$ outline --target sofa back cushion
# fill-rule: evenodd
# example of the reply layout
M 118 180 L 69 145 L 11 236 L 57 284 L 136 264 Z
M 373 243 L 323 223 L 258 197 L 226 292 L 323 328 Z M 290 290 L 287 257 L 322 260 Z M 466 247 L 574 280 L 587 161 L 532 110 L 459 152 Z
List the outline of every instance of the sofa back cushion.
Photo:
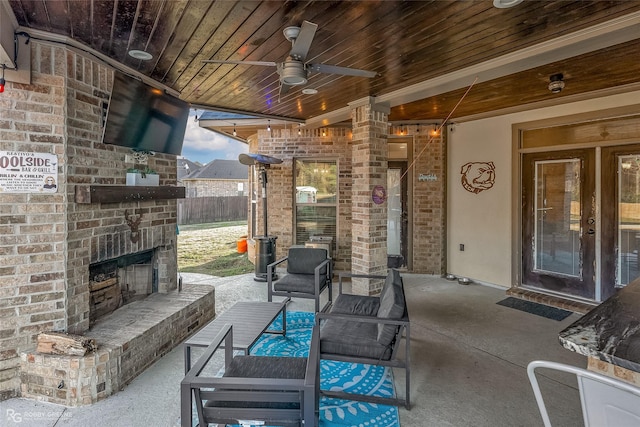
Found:
M 287 272 L 293 274 L 314 274 L 314 269 L 320 264 L 327 259 L 327 250 L 322 248 L 295 247 L 291 247 L 288 252 L 287 267 Z M 327 266 L 325 266 L 321 272 L 321 274 L 326 274 L 326 270 Z
M 387 277 L 392 276 L 392 285 L 385 290 L 384 286 L 380 298 L 380 304 L 377 315 L 378 318 L 393 319 L 398 320 L 404 316 L 406 305 L 402 278 L 397 270 L 391 269 Z M 395 325 L 388 325 L 378 324 L 378 335 L 377 339 L 380 344 L 385 345 L 390 345 L 399 327 Z
M 382 288 L 379 296 L 381 300 L 385 298 L 386 293 L 389 292 L 394 284 L 402 284 L 402 279 L 398 270 L 394 269 L 390 269 L 386 277 L 385 282 Z

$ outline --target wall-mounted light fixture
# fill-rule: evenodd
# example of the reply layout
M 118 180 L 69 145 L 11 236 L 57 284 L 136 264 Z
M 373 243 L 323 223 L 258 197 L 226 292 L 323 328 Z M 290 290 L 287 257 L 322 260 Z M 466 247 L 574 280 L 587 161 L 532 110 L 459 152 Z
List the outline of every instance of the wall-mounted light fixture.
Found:
M 270 132 L 271 131 L 270 120 L 268 120 L 267 132 L 268 131 Z
M 322 136 L 325 137 L 326 136 L 326 132 L 324 128 L 322 131 Z
M 302 135 L 301 134 L 301 124 L 299 124 L 298 129 L 298 136 Z
M 236 125 L 234 122 L 233 127 L 233 136 L 237 136 Z

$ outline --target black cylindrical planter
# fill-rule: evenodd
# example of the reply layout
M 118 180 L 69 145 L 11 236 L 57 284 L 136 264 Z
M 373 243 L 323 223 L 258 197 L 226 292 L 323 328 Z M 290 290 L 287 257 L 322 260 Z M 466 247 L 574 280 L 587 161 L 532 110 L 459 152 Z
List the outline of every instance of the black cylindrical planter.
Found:
M 276 236 L 254 236 L 255 244 L 255 274 L 254 281 L 267 281 L 267 265 L 275 262 L 276 248 Z M 277 279 L 277 275 L 273 272 L 272 280 Z

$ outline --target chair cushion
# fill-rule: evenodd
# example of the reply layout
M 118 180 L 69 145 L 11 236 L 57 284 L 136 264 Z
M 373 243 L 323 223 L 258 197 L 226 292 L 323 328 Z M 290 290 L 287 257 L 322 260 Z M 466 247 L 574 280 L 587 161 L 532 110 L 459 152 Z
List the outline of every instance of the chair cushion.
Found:
M 399 276 L 399 275 L 398 271 L 394 269 L 390 269 L 386 277 L 385 282 L 381 290 L 379 297 L 382 299 L 391 288 L 394 284 L 394 282 L 395 276 Z
M 403 286 L 401 277 L 398 273 L 399 281 L 394 280 L 393 285 L 380 297 L 380 306 L 377 315 L 378 318 L 393 319 L 400 319 L 403 317 L 405 310 L 405 300 Z M 385 345 L 389 345 L 395 336 L 399 326 L 393 325 L 388 325 L 378 324 L 378 330 L 377 339 L 380 344 Z M 391 270 L 389 274 L 390 275 L 397 270 Z M 397 285 L 394 283 L 400 283 Z
M 280 279 L 273 285 L 273 289 L 276 291 L 297 292 L 315 295 L 315 276 L 307 274 L 287 274 Z M 320 275 L 320 291 L 323 290 L 327 283 L 326 276 Z
M 241 378 L 262 378 L 287 379 L 304 379 L 307 362 L 307 358 L 294 357 L 248 356 L 235 356 L 232 360 L 230 365 L 225 371 L 222 377 Z M 300 409 L 300 401 L 282 401 L 276 398 L 272 401 L 264 400 L 252 400 L 248 399 L 238 400 L 218 400 L 214 398 L 205 403 L 204 407 L 235 408 L 284 409 Z M 268 393 L 278 394 L 278 391 L 269 391 Z M 257 390 L 252 391 L 255 392 L 264 393 Z
M 340 294 L 335 300 L 330 311 L 332 313 L 357 315 L 366 316 L 376 316 L 379 308 L 380 299 L 378 297 L 347 294 Z
M 287 272 L 294 274 L 314 274 L 314 269 L 320 264 L 327 259 L 327 250 L 322 248 L 292 247 L 288 250 L 287 267 Z M 326 271 L 327 265 L 321 271 L 321 275 L 326 275 Z
M 339 355 L 370 358 L 380 360 L 389 360 L 391 355 L 391 351 L 390 347 L 382 345 L 377 341 L 377 324 L 373 323 L 367 323 L 337 319 L 328 319 L 323 323 L 320 333 L 320 349 L 321 353 L 335 354 Z

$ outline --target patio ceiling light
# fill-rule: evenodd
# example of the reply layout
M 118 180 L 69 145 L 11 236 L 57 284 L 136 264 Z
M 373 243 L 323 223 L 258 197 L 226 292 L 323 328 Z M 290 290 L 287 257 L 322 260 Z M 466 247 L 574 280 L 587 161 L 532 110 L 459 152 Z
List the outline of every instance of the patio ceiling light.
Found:
M 523 0 L 493 0 L 493 3 L 494 7 L 502 9 L 504 8 L 508 8 L 513 7 L 521 3 L 522 3 Z
M 564 80 L 563 82 L 564 77 L 562 73 L 558 73 L 550 76 L 550 82 L 548 86 L 548 88 L 551 92 L 555 94 L 560 93 L 565 86 Z
M 154 57 L 149 53 L 145 51 L 139 50 L 130 50 L 128 53 L 130 56 L 136 59 L 145 61 L 150 60 Z

